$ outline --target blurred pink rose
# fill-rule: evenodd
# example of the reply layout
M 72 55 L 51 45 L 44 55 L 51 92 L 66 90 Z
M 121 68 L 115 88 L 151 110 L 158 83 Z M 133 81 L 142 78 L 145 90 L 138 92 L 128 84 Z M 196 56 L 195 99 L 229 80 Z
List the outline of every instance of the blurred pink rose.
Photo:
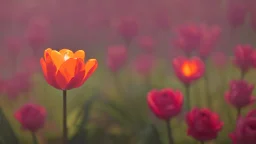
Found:
M 127 52 L 127 50 L 125 46 L 121 45 L 116 45 L 108 47 L 107 56 L 107 66 L 109 67 L 111 71 L 116 72 L 120 70 L 126 63 L 128 57 Z
M 255 97 L 252 96 L 253 88 L 254 90 L 254 85 L 250 84 L 244 80 L 234 80 L 230 82 L 230 86 L 229 90 L 225 93 L 225 100 L 233 106 L 238 109 L 240 109 L 253 103 L 254 101 L 255 103 Z
M 199 26 L 195 25 L 186 25 L 178 27 L 176 32 L 177 36 L 175 40 L 174 38 L 174 45 L 178 48 L 182 50 L 186 55 L 191 55 L 192 52 L 199 48 L 202 36 L 201 32 L 201 28 Z
M 200 46 L 198 52 L 199 50 L 199 54 L 201 58 L 206 59 L 212 52 L 216 47 L 216 46 L 218 43 L 219 37 L 220 39 L 221 30 L 219 26 L 210 26 L 202 25 L 201 28 L 202 37 L 201 39 Z
M 226 55 L 222 52 L 216 52 L 212 54 L 211 59 L 211 60 L 216 67 L 219 68 L 224 68 L 226 66 L 228 59 Z
M 136 72 L 141 75 L 145 76 L 146 74 L 146 76 L 151 74 L 153 66 L 154 66 L 154 57 L 152 55 L 146 54 L 141 54 L 143 55 L 139 55 L 135 58 L 133 66 L 134 64 L 135 68 L 134 66 Z
M 40 49 L 41 49 L 43 45 L 47 42 L 48 42 L 49 38 L 49 24 L 48 20 L 44 19 L 33 19 L 29 24 L 25 34 L 29 44 L 32 49 L 36 52 Z
M 243 4 L 243 3 L 232 0 L 228 0 L 227 6 L 226 10 L 227 8 L 227 19 L 229 23 L 232 27 L 236 28 L 244 24 L 247 13 L 247 10 L 246 5 Z
M 44 127 L 46 119 L 46 109 L 43 107 L 35 104 L 29 103 L 24 105 L 19 109 L 15 112 L 15 117 L 19 122 L 24 130 L 28 130 L 34 133 L 38 131 L 40 129 Z
M 129 44 L 132 39 L 136 36 L 137 36 L 138 32 L 138 22 L 132 17 L 125 17 L 123 18 L 122 18 L 118 26 L 118 31 L 119 33 L 128 44 Z
M 152 52 L 154 48 L 155 44 L 155 42 L 153 38 L 149 36 L 142 36 L 144 37 L 140 37 L 138 41 L 139 47 L 140 45 L 140 48 L 147 52 Z
M 236 129 L 229 135 L 232 140 L 232 144 L 255 144 L 256 142 L 256 110 L 254 109 L 249 112 L 246 117 L 240 117 L 237 122 L 236 127 Z
M 4 88 L 5 88 L 5 93 L 7 94 L 8 98 L 13 99 L 14 99 L 20 95 L 21 93 L 25 93 L 30 91 L 32 86 L 31 77 L 32 76 L 28 73 L 22 72 L 18 73 L 17 73 L 11 77 L 12 78 L 6 80 L 6 84 Z
M 5 40 L 7 50 L 12 57 L 17 57 L 19 55 L 21 50 L 22 50 L 23 46 L 23 40 L 21 38 L 17 37 L 7 37 Z

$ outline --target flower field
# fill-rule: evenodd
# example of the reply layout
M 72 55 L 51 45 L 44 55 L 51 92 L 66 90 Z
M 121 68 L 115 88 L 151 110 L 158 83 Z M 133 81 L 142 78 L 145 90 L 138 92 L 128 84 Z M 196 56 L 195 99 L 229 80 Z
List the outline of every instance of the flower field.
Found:
M 13 0 L 0 2 L 0 45 L 2 49 L 0 60 L 1 71 L 0 84 L 0 144 L 148 144 L 256 144 L 256 107 L 255 86 L 256 51 L 255 47 L 256 13 L 254 9 L 255 2 L 251 0 L 224 0 L 206 1 L 196 0 L 192 1 L 180 0 L 159 1 L 143 0 L 139 2 L 134 0 L 88 1 L 51 1 L 29 0 L 22 2 Z

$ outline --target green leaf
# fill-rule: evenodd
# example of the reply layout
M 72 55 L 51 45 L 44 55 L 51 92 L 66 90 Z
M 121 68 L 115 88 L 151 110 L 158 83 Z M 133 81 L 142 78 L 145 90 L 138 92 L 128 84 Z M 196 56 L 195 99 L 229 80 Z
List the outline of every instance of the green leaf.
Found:
M 87 129 L 84 128 L 87 126 L 87 125 L 89 118 L 92 107 L 95 102 L 100 96 L 101 95 L 96 95 L 91 97 L 90 98 L 90 99 L 86 101 L 77 116 L 77 120 L 76 121 L 81 118 L 81 122 L 77 125 L 79 125 L 78 128 L 78 129 L 76 133 L 72 138 L 69 143 L 71 144 L 75 144 L 79 143 L 84 144 L 82 143 L 87 143 Z
M 1 126 L 0 132 L 1 140 L 1 144 L 17 144 L 19 143 L 18 139 L 11 126 L 4 113 L 2 109 L 0 107 L 0 128 Z M 3 142 L 5 143 L 2 143 Z
M 149 124 L 141 133 L 139 137 L 139 139 L 138 144 L 162 144 L 162 142 L 158 131 L 155 125 L 153 124 Z

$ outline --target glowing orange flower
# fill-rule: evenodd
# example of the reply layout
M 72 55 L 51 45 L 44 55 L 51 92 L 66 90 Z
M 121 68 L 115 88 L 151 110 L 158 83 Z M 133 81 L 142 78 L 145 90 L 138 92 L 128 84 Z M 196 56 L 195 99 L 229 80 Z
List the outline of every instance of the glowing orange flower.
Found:
M 193 62 L 187 61 L 182 65 L 182 70 L 181 70 L 183 74 L 183 75 L 188 77 L 191 76 L 197 72 L 198 68 L 195 62 L 191 61 Z
M 189 84 L 194 81 L 202 77 L 205 71 L 205 67 L 203 62 L 200 58 L 196 57 L 190 59 L 185 57 L 178 57 L 173 60 L 173 67 L 176 75 L 183 83 L 188 84 Z
M 63 49 L 59 51 L 53 50 L 49 48 L 45 50 L 44 54 L 44 58 L 41 58 L 40 61 L 44 76 L 47 82 L 52 86 L 58 89 L 65 90 L 67 90 L 80 87 L 93 73 L 96 69 L 98 65 L 98 63 L 96 59 L 89 59 L 85 64 L 84 61 L 85 57 L 85 53 L 83 50 L 79 50 L 74 53 L 71 50 L 67 49 Z

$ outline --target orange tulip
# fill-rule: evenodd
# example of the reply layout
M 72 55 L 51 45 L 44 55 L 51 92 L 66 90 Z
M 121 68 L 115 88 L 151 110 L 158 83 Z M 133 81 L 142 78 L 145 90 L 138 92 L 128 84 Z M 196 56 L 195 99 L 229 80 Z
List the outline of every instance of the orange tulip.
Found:
M 84 61 L 85 57 L 85 53 L 83 50 L 79 50 L 74 53 L 71 50 L 67 49 L 63 49 L 59 51 L 53 50 L 49 48 L 45 50 L 44 54 L 44 58 L 41 58 L 40 61 L 43 72 L 45 78 L 48 83 L 49 84 L 57 89 L 65 90 L 69 90 L 71 89 L 80 87 L 93 73 L 96 69 L 98 65 L 98 63 L 96 59 L 89 59 L 85 64 Z

